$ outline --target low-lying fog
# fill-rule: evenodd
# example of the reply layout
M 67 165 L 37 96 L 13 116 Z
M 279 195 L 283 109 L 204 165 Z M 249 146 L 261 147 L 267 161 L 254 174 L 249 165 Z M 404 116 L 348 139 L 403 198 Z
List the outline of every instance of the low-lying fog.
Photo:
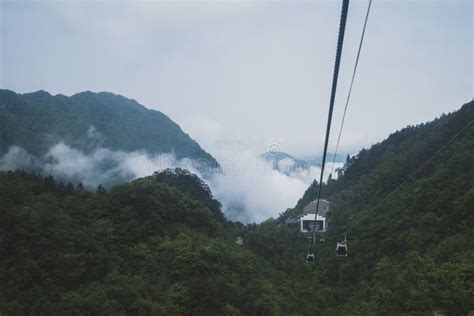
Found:
M 306 167 L 295 167 L 291 161 L 280 161 L 279 170 L 272 169 L 272 162 L 260 158 L 258 153 L 247 151 L 220 153 L 217 157 L 223 171 L 205 179 L 215 196 L 223 204 L 223 211 L 230 220 L 237 220 L 245 223 L 254 222 L 260 222 L 270 217 L 276 217 L 279 213 L 296 204 L 313 180 L 319 177 L 320 169 L 314 166 Z M 43 157 L 35 157 L 24 149 L 17 146 L 10 147 L 8 152 L 0 159 L 0 170 L 27 169 L 32 169 L 40 171 L 46 175 L 51 174 L 56 178 L 64 181 L 81 182 L 87 187 L 94 189 L 100 184 L 107 186 L 137 178 L 151 175 L 154 171 L 178 167 L 188 169 L 202 178 L 202 174 L 193 167 L 193 162 L 187 159 L 179 160 L 171 154 L 150 155 L 141 151 L 129 152 L 115 151 L 105 148 L 99 147 L 87 154 L 64 143 L 57 143 L 49 149 L 48 153 Z M 331 169 L 331 162 L 327 168 L 327 176 Z M 336 168 L 343 164 L 336 164 Z

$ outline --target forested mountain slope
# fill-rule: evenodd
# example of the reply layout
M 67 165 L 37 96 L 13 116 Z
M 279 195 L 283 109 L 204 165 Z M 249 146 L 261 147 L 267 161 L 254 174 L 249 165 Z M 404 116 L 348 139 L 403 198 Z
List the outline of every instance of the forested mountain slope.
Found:
M 474 101 L 466 104 L 458 111 L 441 117 L 429 123 L 406 128 L 391 135 L 384 141 L 367 150 L 362 150 L 352 161 L 344 176 L 323 186 L 323 197 L 331 200 L 331 210 L 329 214 L 329 231 L 326 235 L 326 244 L 317 247 L 316 253 L 317 261 L 316 267 L 319 277 L 315 283 L 329 288 L 338 298 L 328 310 L 366 313 L 431 313 L 438 312 L 460 315 L 474 310 L 474 148 Z M 286 211 L 277 222 L 281 222 L 287 215 L 297 213 L 306 203 L 316 198 L 316 182 L 307 191 L 295 209 Z M 349 241 L 349 257 L 339 258 L 335 256 L 335 242 L 344 238 L 345 232 Z M 397 191 L 393 191 L 464 128 L 463 133 L 429 162 Z M 253 232 L 252 239 L 261 243 L 262 236 Z M 392 192 L 390 198 L 381 206 L 374 208 Z M 286 253 L 284 258 L 277 257 L 285 262 L 291 255 Z M 302 246 L 299 255 L 304 256 L 305 250 Z M 271 235 L 277 233 L 266 231 Z
M 10 146 L 15 145 L 22 147 L 37 156 L 43 156 L 53 144 L 63 141 L 69 145 L 87 152 L 98 146 L 104 146 L 112 150 L 129 151 L 143 150 L 153 154 L 174 152 L 178 158 L 205 159 L 211 167 L 217 167 L 218 163 L 211 155 L 206 152 L 175 123 L 161 112 L 154 110 L 149 110 L 134 100 L 106 92 L 95 93 L 91 92 L 82 92 L 69 97 L 62 95 L 53 96 L 44 91 L 24 94 L 20 94 L 7 90 L 0 90 L 0 155 L 4 154 Z
M 462 106 L 460 110 L 436 119 L 431 122 L 405 128 L 392 134 L 384 141 L 373 146 L 369 149 L 362 149 L 357 156 L 352 158 L 343 178 L 338 181 L 331 181 L 324 189 L 322 193 L 326 198 L 331 196 L 334 192 L 340 192 L 350 188 L 354 190 L 360 188 L 365 181 L 371 182 L 365 184 L 375 189 L 358 196 L 365 207 L 368 203 L 378 201 L 397 186 L 448 142 L 452 138 L 465 127 L 474 120 L 474 100 Z M 455 169 L 469 171 L 470 164 L 469 154 L 472 149 L 472 124 L 461 137 L 421 172 L 421 176 L 429 174 L 435 168 L 444 167 L 445 160 L 454 158 L 463 159 Z M 308 203 L 316 198 L 317 183 L 313 183 L 296 206 L 296 209 L 301 209 Z
M 224 227 L 222 214 L 215 213 L 205 206 L 213 199 L 198 178 L 183 172 L 167 170 L 165 174 L 158 174 L 113 187 L 110 191 L 100 188 L 95 192 L 86 191 L 83 187 L 64 186 L 50 177 L 45 178 L 22 172 L 0 172 L 0 314 L 5 315 L 31 314 L 52 315 L 78 314 L 95 315 L 186 315 L 255 313 L 268 314 L 279 312 L 278 275 L 269 264 L 235 243 Z M 174 173 L 174 185 L 166 184 Z M 202 199 L 193 198 L 199 191 Z
M 474 249 L 473 245 L 474 203 L 474 123 L 376 210 L 370 211 L 421 165 L 474 119 L 474 105 L 471 101 L 458 111 L 426 124 L 396 132 L 383 142 L 361 152 L 352 162 L 345 175 L 324 187 L 324 197 L 331 200 L 330 221 L 325 244 L 316 245 L 316 265 L 306 264 L 307 238 L 295 227 L 285 227 L 283 219 L 299 210 L 288 210 L 275 220 L 271 219 L 259 225 L 244 225 L 225 221 L 217 201 L 199 178 L 181 170 L 170 170 L 113 187 L 109 191 L 100 187 L 94 192 L 56 182 L 50 177 L 45 178 L 21 172 L 0 172 L 0 311 L 1 315 L 20 314 L 158 315 L 373 315 L 427 314 L 464 315 L 474 312 Z M 347 231 L 349 251 L 346 258 L 335 257 L 335 245 Z M 308 189 L 299 205 L 314 199 L 314 185 Z M 244 246 L 234 243 L 234 236 L 244 236 Z

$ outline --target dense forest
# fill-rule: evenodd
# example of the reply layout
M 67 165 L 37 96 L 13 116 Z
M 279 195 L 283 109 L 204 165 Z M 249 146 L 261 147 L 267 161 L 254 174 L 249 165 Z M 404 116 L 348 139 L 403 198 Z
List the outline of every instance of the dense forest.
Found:
M 408 127 L 391 135 L 384 141 L 350 158 L 344 175 L 323 185 L 323 196 L 331 202 L 326 243 L 317 245 L 315 265 L 305 263 L 307 239 L 296 227 L 287 227 L 283 221 L 315 198 L 316 182 L 310 187 L 295 207 L 258 225 L 244 225 L 226 220 L 208 187 L 196 176 L 184 170 L 168 170 L 107 189 L 85 190 L 83 186 L 61 183 L 52 178 L 19 171 L 0 172 L 0 314 L 5 315 L 27 314 L 148 315 L 246 315 L 437 314 L 466 315 L 474 312 L 474 245 L 473 241 L 474 163 L 474 101 L 455 112 L 441 117 L 429 123 Z M 346 258 L 335 256 L 335 243 L 347 233 L 349 252 Z M 236 236 L 243 236 L 243 247 L 234 242 Z M 434 157 L 456 134 L 455 140 Z
M 332 202 L 329 214 L 329 232 L 326 237 L 326 245 L 318 248 L 316 255 L 319 259 L 316 266 L 326 284 L 337 293 L 339 310 L 348 312 L 401 313 L 441 313 L 461 315 L 474 311 L 474 244 L 473 239 L 474 213 L 474 101 L 463 105 L 459 111 L 443 116 L 429 123 L 408 127 L 391 135 L 384 141 L 348 159 L 348 167 L 344 176 L 323 186 L 322 196 Z M 316 181 L 305 193 L 294 209 L 287 210 L 275 221 L 280 223 L 289 216 L 297 213 L 318 195 Z M 345 232 L 349 241 L 349 256 L 342 261 L 334 256 L 335 242 L 344 238 Z
M 96 192 L 90 192 L 81 187 L 57 183 L 50 177 L 45 178 L 21 172 L 4 172 L 0 174 L 0 250 L 0 309 L 2 315 L 21 314 L 85 314 L 98 315 L 145 314 L 208 314 L 269 313 L 280 306 L 275 302 L 277 275 L 269 263 L 234 243 L 224 225 L 223 214 L 211 211 L 207 205 L 217 204 L 207 189 L 197 177 L 180 170 L 173 172 L 169 170 L 164 173 L 118 185 L 109 190 L 98 188 Z M 176 187 L 168 184 L 174 182 Z
M 134 100 L 106 92 L 95 93 L 87 91 L 79 93 L 69 97 L 60 94 L 53 96 L 44 91 L 22 94 L 18 94 L 9 90 L 0 89 L 0 155 L 4 154 L 11 145 L 20 146 L 36 156 L 40 157 L 47 153 L 50 147 L 59 142 L 64 142 L 87 153 L 99 146 L 107 147 L 112 150 L 129 151 L 145 151 L 153 154 L 174 152 L 177 158 L 203 159 L 210 167 L 215 168 L 219 166 L 216 160 L 185 133 L 181 129 L 177 124 L 161 112 L 148 109 Z

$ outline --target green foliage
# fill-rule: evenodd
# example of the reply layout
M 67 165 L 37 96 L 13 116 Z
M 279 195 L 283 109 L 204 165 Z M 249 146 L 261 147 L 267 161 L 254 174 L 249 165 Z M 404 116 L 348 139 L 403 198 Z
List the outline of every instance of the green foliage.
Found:
M 323 186 L 323 197 L 331 201 L 331 209 L 329 213 L 329 232 L 325 235 L 326 245 L 317 248 L 317 269 L 323 271 L 320 286 L 331 288 L 336 304 L 332 305 L 330 297 L 326 303 L 325 314 L 431 314 L 436 313 L 462 315 L 474 311 L 474 284 L 471 280 L 474 274 L 474 247 L 473 241 L 474 212 L 474 125 L 472 125 L 448 147 L 432 160 L 388 199 L 384 204 L 374 210 L 375 206 L 462 129 L 474 120 L 474 102 L 470 102 L 456 112 L 429 123 L 407 128 L 393 134 L 389 138 L 352 158 L 344 176 Z M 283 223 L 285 218 L 297 213 L 308 203 L 316 198 L 317 182 L 306 191 L 296 208 L 285 211 L 276 222 Z M 285 237 L 286 241 L 281 241 L 266 252 L 274 251 L 285 254 L 286 263 L 291 260 L 295 266 L 305 250 L 293 254 L 281 251 L 286 245 L 293 250 L 291 238 Z M 342 232 L 347 232 L 349 243 L 349 257 L 342 259 L 334 256 L 335 242 L 344 238 Z M 261 236 L 254 231 L 247 234 L 256 240 L 265 239 L 278 240 L 281 236 Z M 252 251 L 261 252 L 261 244 Z M 288 272 L 277 263 L 275 267 Z
M 165 183 L 180 190 L 186 194 L 191 198 L 202 202 L 214 215 L 219 221 L 223 222 L 224 218 L 221 209 L 222 206 L 220 202 L 213 198 L 211 191 L 207 184 L 197 176 L 186 170 L 177 168 L 175 169 L 169 169 L 159 172 L 155 172 L 153 176 L 157 181 Z
M 0 310 L 3 314 L 91 314 L 114 315 L 223 314 L 238 315 L 259 312 L 263 314 L 279 312 L 282 298 L 275 284 L 279 282 L 270 264 L 234 243 L 233 239 L 224 229 L 223 216 L 219 209 L 211 211 L 206 204 L 214 206 L 212 197 L 199 179 L 181 171 L 167 171 L 162 175 L 158 174 L 105 190 L 90 192 L 80 187 L 69 193 L 63 185 L 55 183 L 54 179 L 20 172 L 1 172 L 0 177 Z M 173 177 L 176 187 L 167 184 L 168 177 Z M 192 199 L 193 194 L 203 199 Z
M 0 314 L 147 315 L 386 315 L 427 314 L 466 315 L 474 312 L 474 249 L 473 245 L 474 165 L 474 125 L 468 130 L 375 211 L 370 211 L 422 163 L 474 118 L 474 105 L 471 101 L 459 111 L 429 123 L 399 131 L 383 142 L 350 158 L 350 166 L 343 177 L 324 185 L 323 194 L 331 203 L 329 230 L 325 235 L 326 244 L 316 246 L 316 264 L 306 265 L 307 237 L 294 228 L 284 226 L 284 219 L 297 213 L 300 207 L 315 198 L 316 183 L 309 188 L 295 209 L 288 209 L 276 219 L 270 219 L 259 225 L 245 225 L 226 221 L 210 191 L 199 178 L 183 170 L 170 170 L 110 188 L 89 192 L 79 185 L 56 183 L 54 178 L 19 172 L 0 172 Z M 349 250 L 347 258 L 335 257 L 335 243 L 347 229 Z M 233 241 L 235 236 L 244 236 L 244 246 L 239 246 Z
M 149 110 L 134 100 L 110 93 L 105 92 L 95 93 L 87 91 L 68 97 L 61 95 L 52 96 L 44 91 L 26 94 L 17 94 L 12 91 L 0 89 L 0 155 L 4 154 L 10 146 L 15 145 L 19 146 L 38 156 L 44 155 L 52 145 L 61 141 L 87 152 L 95 148 L 99 145 L 113 150 L 126 151 L 144 150 L 152 154 L 174 152 L 178 158 L 186 158 L 196 159 L 207 164 L 201 168 L 215 168 L 219 166 L 216 160 L 206 152 L 175 123 L 167 116 L 157 110 Z

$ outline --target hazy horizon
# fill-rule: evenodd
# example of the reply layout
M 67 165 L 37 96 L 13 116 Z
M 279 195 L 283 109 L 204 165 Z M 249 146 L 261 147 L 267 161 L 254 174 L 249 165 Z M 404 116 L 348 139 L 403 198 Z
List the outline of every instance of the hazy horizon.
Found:
M 298 159 L 306 159 L 321 158 L 322 154 L 322 147 L 320 152 L 315 151 L 315 152 L 294 153 L 286 151 L 281 148 L 281 143 L 273 141 L 269 141 L 259 154 L 256 150 L 254 153 L 258 155 L 262 154 L 267 153 L 272 146 L 278 146 L 278 152 L 286 153 Z M 32 91 L 19 92 L 11 90 L 16 93 L 25 94 L 34 93 L 42 91 L 47 93 L 53 96 L 62 95 L 69 97 L 84 92 L 102 93 L 101 92 L 117 94 L 111 91 L 90 91 L 92 90 L 79 91 L 75 93 L 67 94 L 67 95 L 62 93 L 52 94 L 48 91 L 41 89 L 40 90 Z M 359 148 L 355 148 L 350 151 L 338 150 L 337 155 L 340 156 L 353 155 L 357 154 L 360 150 L 369 148 L 376 143 L 367 144 Z M 417 125 L 427 123 L 443 115 L 461 109 L 462 103 L 457 110 L 455 109 L 449 112 L 443 112 L 436 116 L 431 119 L 424 121 L 416 123 L 409 125 Z M 174 121 L 182 128 L 184 132 L 188 133 L 191 138 L 195 140 L 203 147 L 199 140 L 194 138 L 182 125 L 171 117 L 170 118 Z M 389 134 L 388 134 L 376 142 L 382 141 L 387 138 L 393 133 L 408 126 L 403 126 L 398 129 L 393 131 Z M 140 104 L 149 109 L 159 111 L 161 112 L 159 109 L 150 107 L 145 104 Z M 328 159 L 332 159 L 334 154 L 335 153 L 328 151 Z M 123 95 L 120 95 L 126 98 L 136 100 L 135 98 Z M 235 143 L 234 141 L 234 145 L 243 146 L 242 143 Z M 202 148 L 210 153 L 207 148 Z M 162 112 L 162 113 L 168 116 L 167 114 Z M 470 101 L 466 101 L 466 103 Z M 204 138 L 204 142 L 206 141 Z
M 280 144 L 281 150 L 296 156 L 321 154 L 328 103 L 340 9 L 340 3 L 327 1 L 179 2 L 57 2 L 1 1 L 0 86 L 21 93 L 39 90 L 68 95 L 87 90 L 111 92 L 135 99 L 147 107 L 159 110 L 174 120 L 209 152 L 217 157 L 241 150 L 263 153 L 271 142 Z M 397 129 L 431 120 L 440 115 L 457 109 L 472 98 L 472 3 L 468 1 L 439 2 L 431 1 L 416 2 L 374 1 L 340 149 L 342 153 L 355 153 L 360 149 L 382 140 Z M 329 151 L 333 151 L 368 0 L 350 3 L 340 78 Z

